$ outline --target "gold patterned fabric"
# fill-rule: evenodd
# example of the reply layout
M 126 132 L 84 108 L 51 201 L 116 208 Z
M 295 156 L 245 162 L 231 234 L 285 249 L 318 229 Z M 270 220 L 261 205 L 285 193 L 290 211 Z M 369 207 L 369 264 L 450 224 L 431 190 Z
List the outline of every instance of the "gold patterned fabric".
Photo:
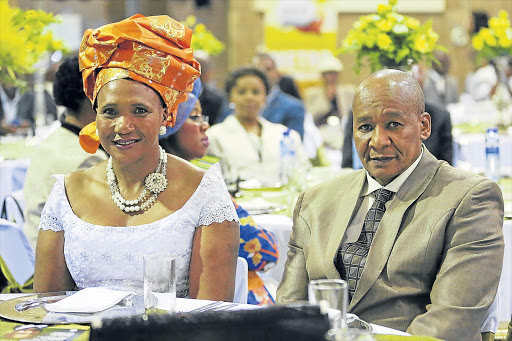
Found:
M 200 76 L 200 65 L 193 57 L 193 51 L 190 47 L 192 30 L 166 15 L 147 17 L 137 14 L 129 18 L 116 23 L 108 24 L 99 28 L 86 30 L 79 49 L 79 63 L 83 78 L 85 93 L 94 105 L 98 93 L 102 86 L 115 79 L 128 78 L 148 85 L 160 94 L 168 109 L 167 125 L 172 127 L 175 121 L 178 105 L 186 99 L 186 93 L 192 90 L 194 81 Z M 92 141 L 98 140 L 93 137 Z M 89 139 L 85 138 L 87 144 Z

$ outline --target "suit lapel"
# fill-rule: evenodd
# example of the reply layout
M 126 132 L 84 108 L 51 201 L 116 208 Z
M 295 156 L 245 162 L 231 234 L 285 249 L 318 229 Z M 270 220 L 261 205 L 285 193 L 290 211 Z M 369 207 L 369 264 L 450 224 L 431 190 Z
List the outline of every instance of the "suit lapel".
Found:
M 396 194 L 385 214 L 379 226 L 373 242 L 363 271 L 358 286 L 350 303 L 349 309 L 352 309 L 363 297 L 373 285 L 384 268 L 387 262 L 398 234 L 402 225 L 402 220 L 406 211 L 418 198 L 424 191 L 431 181 L 437 170 L 439 161 L 424 147 L 424 154 L 418 165 Z
M 359 176 L 355 177 L 354 181 L 345 188 L 345 191 L 340 192 L 340 197 L 337 205 L 333 205 L 335 208 L 337 213 L 330 226 L 331 233 L 328 243 L 327 241 L 326 253 L 324 259 L 324 266 L 325 272 L 328 278 L 341 278 L 334 264 L 335 259 L 341 242 L 351 218 L 348 212 L 354 212 L 357 206 L 361 191 L 365 182 L 366 173 L 362 169 Z

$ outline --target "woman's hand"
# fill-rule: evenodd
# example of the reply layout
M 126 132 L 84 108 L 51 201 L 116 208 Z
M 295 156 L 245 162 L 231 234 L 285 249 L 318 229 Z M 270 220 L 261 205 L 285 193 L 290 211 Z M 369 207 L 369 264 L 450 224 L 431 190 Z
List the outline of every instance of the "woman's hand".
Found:
M 194 237 L 189 277 L 190 298 L 228 301 L 232 301 L 234 296 L 235 280 L 239 243 L 239 226 L 237 222 L 225 221 L 221 223 L 215 223 L 208 226 L 202 226 L 197 229 Z
M 75 289 L 75 284 L 70 274 L 65 261 L 64 254 L 64 231 L 56 232 L 49 230 L 40 230 L 38 236 L 36 251 L 34 282 L 34 292 L 38 293 L 71 290 Z

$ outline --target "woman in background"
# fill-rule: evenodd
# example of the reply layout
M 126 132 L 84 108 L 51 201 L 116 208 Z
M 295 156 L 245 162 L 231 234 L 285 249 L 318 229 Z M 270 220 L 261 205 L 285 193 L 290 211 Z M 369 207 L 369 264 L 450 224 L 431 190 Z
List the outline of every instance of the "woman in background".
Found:
M 234 106 L 234 114 L 227 117 L 222 123 L 212 126 L 208 131 L 209 143 L 208 154 L 221 158 L 225 179 L 229 182 L 234 181 L 238 178 L 243 180 L 256 179 L 262 186 L 274 186 L 279 183 L 279 177 L 281 164 L 280 151 L 280 142 L 288 128 L 283 125 L 269 122 L 260 115 L 265 104 L 267 94 L 270 90 L 270 85 L 264 73 L 258 68 L 249 66 L 236 69 L 227 77 L 225 89 L 230 101 Z M 296 168 L 309 167 L 309 161 L 305 155 L 299 133 L 289 129 L 289 134 L 292 138 L 295 151 Z
M 278 251 L 275 236 L 270 232 L 258 227 L 248 212 L 233 200 L 240 223 L 240 243 L 238 256 L 246 259 L 249 268 L 248 289 L 248 303 L 262 306 L 274 305 L 274 299 L 265 286 L 262 280 L 256 272 L 274 265 L 278 258 Z M 209 129 L 208 116 L 203 115 L 200 102 L 197 98 L 201 92 L 201 81 L 196 79 L 193 91 L 189 94 L 187 100 L 179 105 L 175 126 L 167 129 L 167 133 L 160 137 L 160 145 L 168 152 L 189 161 L 205 157 L 209 142 L 205 132 Z
M 192 31 L 178 22 L 166 16 L 145 17 L 139 14 L 119 22 L 107 25 L 95 30 L 87 29 L 81 44 L 79 58 L 84 81 L 84 88 L 97 113 L 96 122 L 81 131 L 81 145 L 87 152 L 94 152 L 100 143 L 110 156 L 109 160 L 101 162 L 89 169 L 59 176 L 42 213 L 36 253 L 34 288 L 36 292 L 59 291 L 98 286 L 122 290 L 143 291 L 143 255 L 173 253 L 177 260 L 177 296 L 194 298 L 229 301 L 233 300 L 239 234 L 238 219 L 218 166 L 214 166 L 205 172 L 178 157 L 166 154 L 159 145 L 159 133 L 164 135 L 167 126 L 174 125 L 177 106 L 193 88 L 193 82 L 200 76 L 199 65 L 193 58 L 190 43 Z

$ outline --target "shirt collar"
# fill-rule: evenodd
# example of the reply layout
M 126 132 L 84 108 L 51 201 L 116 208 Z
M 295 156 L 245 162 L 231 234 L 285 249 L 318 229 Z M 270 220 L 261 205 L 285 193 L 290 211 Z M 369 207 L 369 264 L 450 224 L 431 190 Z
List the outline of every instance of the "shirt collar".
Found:
M 273 86 L 272 87 L 268 95 L 267 94 L 267 98 L 266 102 L 267 104 L 272 102 L 277 95 L 280 89 L 278 85 L 277 84 Z
M 419 163 L 422 157 L 423 153 L 423 145 L 422 147 L 420 155 L 411 166 L 410 166 L 396 178 L 386 186 L 383 186 L 380 184 L 366 171 L 366 178 L 367 180 L 366 191 L 363 192 L 363 196 L 366 196 L 375 191 L 383 187 L 388 190 L 394 192 L 392 193 L 397 193 L 401 187 L 410 175 L 415 169 Z

